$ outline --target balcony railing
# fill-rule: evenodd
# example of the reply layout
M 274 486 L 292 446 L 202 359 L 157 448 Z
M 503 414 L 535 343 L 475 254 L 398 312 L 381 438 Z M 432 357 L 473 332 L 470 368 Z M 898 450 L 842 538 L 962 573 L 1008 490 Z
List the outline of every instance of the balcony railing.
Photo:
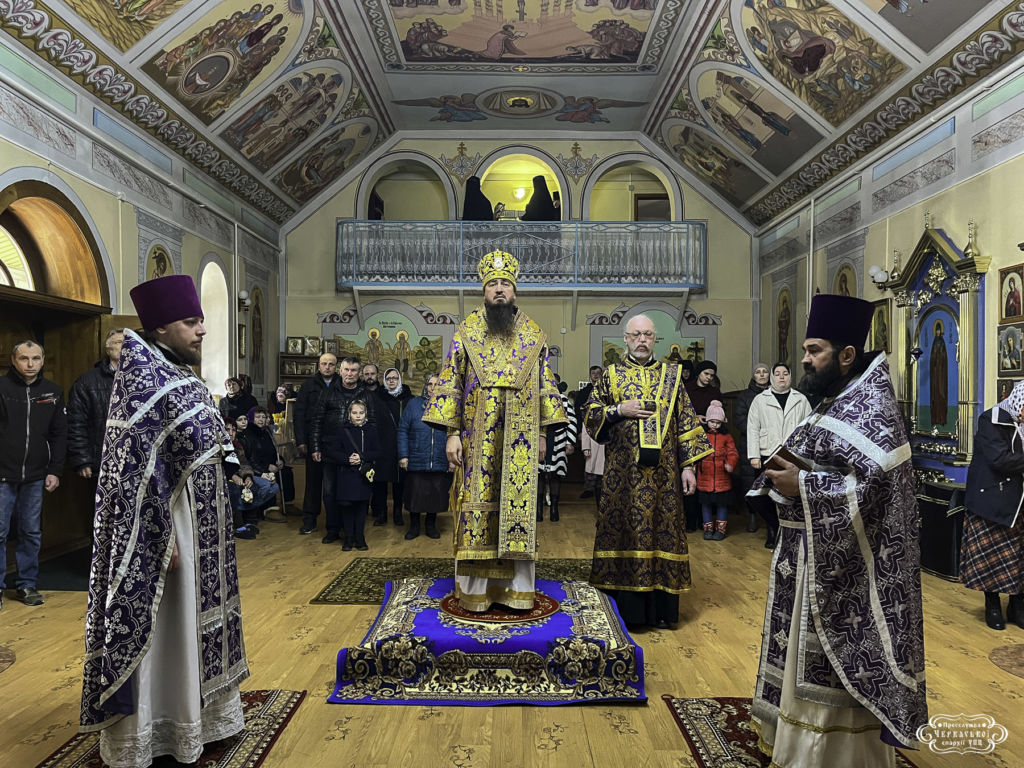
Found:
M 543 289 L 611 289 L 616 287 L 676 289 L 700 292 L 706 288 L 707 260 L 707 227 L 704 221 L 655 222 L 537 222 L 385 221 L 344 220 L 338 222 L 336 276 L 338 288 L 372 288 L 399 287 L 406 284 L 422 287 L 478 287 L 477 263 L 485 253 L 499 249 L 513 254 L 520 262 L 520 285 Z

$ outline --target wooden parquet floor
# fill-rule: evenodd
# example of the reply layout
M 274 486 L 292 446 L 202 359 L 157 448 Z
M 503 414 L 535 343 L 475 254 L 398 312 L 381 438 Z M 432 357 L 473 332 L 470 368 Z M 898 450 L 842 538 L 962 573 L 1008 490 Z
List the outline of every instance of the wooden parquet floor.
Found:
M 299 517 L 289 517 L 285 523 L 263 523 L 259 539 L 238 542 L 246 646 L 252 675 L 244 687 L 308 689 L 309 695 L 264 763 L 265 768 L 375 767 L 398 766 L 477 768 L 553 766 L 694 766 L 688 750 L 660 696 L 750 696 L 754 688 L 770 552 L 763 548 L 763 532 L 745 533 L 743 518 L 730 519 L 732 531 L 723 543 L 690 539 L 695 589 L 681 598 L 681 623 L 676 630 L 635 633 L 645 653 L 649 702 L 645 705 L 458 707 L 348 706 L 324 703 L 333 685 L 337 649 L 359 642 L 378 610 L 374 605 L 310 605 L 308 601 L 355 555 L 445 557 L 450 551 L 450 520 L 443 520 L 441 540 L 403 541 L 404 530 L 392 525 L 366 528 L 370 552 L 343 553 L 339 545 L 321 545 L 322 530 L 311 536 L 297 536 Z M 50 591 L 43 607 L 26 608 L 9 591 L 0 619 L 0 644 L 17 652 L 17 662 L 0 675 L 0 764 L 8 768 L 31 768 L 74 733 L 78 717 L 86 594 Z M 981 595 L 927 574 L 924 578 L 927 670 L 931 714 L 988 714 L 1010 729 L 1009 739 L 989 755 L 910 753 L 921 768 L 1016 767 L 1024 765 L 1021 731 L 1024 681 L 996 667 L 986 659 L 991 648 L 1024 640 L 1024 630 L 989 631 L 983 624 Z M 593 503 L 576 500 L 578 488 L 567 486 L 560 523 L 542 522 L 539 537 L 544 557 L 590 557 L 593 537 Z

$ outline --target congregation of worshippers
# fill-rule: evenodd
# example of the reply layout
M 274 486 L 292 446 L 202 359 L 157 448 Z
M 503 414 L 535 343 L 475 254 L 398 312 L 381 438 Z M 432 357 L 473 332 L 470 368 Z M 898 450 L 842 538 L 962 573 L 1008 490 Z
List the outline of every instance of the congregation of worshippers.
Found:
M 99 360 L 83 371 L 64 370 L 68 357 L 27 336 L 15 343 L 0 389 L 3 451 L 0 457 L 0 608 L 5 616 L 47 605 L 44 506 L 58 493 L 93 500 L 80 732 L 97 735 L 99 756 L 109 766 L 147 765 L 165 758 L 189 764 L 248 728 L 240 685 L 249 678 L 239 554 L 286 531 L 348 564 L 361 553 L 430 552 L 450 563 L 450 579 L 387 580 L 381 612 L 362 645 L 340 650 L 332 703 L 380 703 L 389 696 L 360 676 L 382 643 L 396 602 L 436 601 L 447 618 L 422 632 L 465 634 L 490 622 L 540 627 L 587 601 L 609 635 L 601 641 L 628 660 L 628 683 L 595 676 L 613 701 L 643 699 L 642 643 L 646 633 L 679 631 L 699 584 L 691 569 L 692 543 L 702 541 L 701 557 L 743 538 L 767 549 L 763 629 L 748 719 L 758 749 L 778 766 L 893 766 L 899 749 L 917 749 L 928 721 L 921 569 L 959 581 L 976 594 L 987 629 L 1024 628 L 1024 542 L 1018 513 L 1024 493 L 1024 382 L 1010 380 L 992 407 L 971 414 L 971 429 L 955 429 L 965 406 L 950 389 L 959 353 L 948 308 L 922 315 L 912 413 L 900 392 L 907 374 L 891 365 L 892 308 L 850 294 L 857 276 L 840 271 L 832 292 L 780 295 L 766 335 L 773 357 L 738 365 L 721 317 L 641 297 L 591 317 L 570 370 L 565 329 L 537 301 L 539 239 L 532 247 L 505 250 L 494 242 L 476 258 L 457 313 L 382 298 L 383 306 L 320 313 L 321 335 L 284 335 L 273 358 L 210 378 L 227 341 L 210 319 L 213 305 L 189 274 L 166 274 L 166 259 L 129 291 L 134 315 L 102 333 Z M 921 519 L 933 497 L 920 495 L 920 436 L 936 438 L 928 450 L 953 457 L 965 438 L 973 445 L 960 494 L 939 511 L 957 549 L 927 541 Z M 473 669 L 460 684 L 405 688 L 406 704 L 537 703 L 540 689 L 479 694 Z M 584 514 L 589 562 L 583 578 L 546 579 L 539 552 Z M 245 293 L 238 310 L 253 313 L 235 342 L 252 356 L 263 343 L 268 300 Z M 524 221 L 554 221 L 559 208 L 539 175 Z M 928 260 L 940 243 L 930 227 L 914 266 L 940 285 L 954 276 Z M 464 220 L 493 219 L 494 207 L 470 178 Z M 557 703 L 582 703 L 577 680 Z M 532 638 L 548 649 L 547 665 L 558 662 L 549 637 Z M 1013 281 L 1004 311 L 1020 313 Z M 572 624 L 576 642 L 595 628 Z
M 156 0 L 0 2 L 0 740 L 1 768 L 325 768 L 329 766 L 682 766 L 702 768 L 947 768 L 1024 765 L 1018 708 L 1024 697 L 1024 235 L 1012 209 L 1024 162 L 1024 0 L 364 0 L 360 2 Z
M 70 472 L 90 482 L 97 498 L 81 727 L 100 731 L 103 759 L 117 765 L 141 743 L 145 754 L 195 758 L 195 745 L 228 737 L 244 726 L 237 685 L 249 675 L 242 647 L 236 547 L 261 536 L 261 528 L 294 515 L 297 534 L 344 552 L 369 550 L 374 526 L 401 526 L 406 541 L 441 538 L 441 527 L 454 542 L 454 599 L 466 613 L 528 612 L 536 605 L 535 545 L 559 526 L 567 494 L 592 506 L 595 534 L 590 583 L 610 597 L 624 628 L 674 630 L 679 622 L 679 599 L 692 587 L 687 540 L 757 535 L 773 553 L 761 660 L 751 714 L 761 740 L 797 764 L 810 745 L 823 757 L 856 745 L 871 765 L 890 765 L 894 746 L 911 747 L 926 721 L 918 523 L 907 433 L 884 352 L 867 348 L 875 307 L 856 296 L 817 294 L 812 299 L 797 364 L 757 362 L 744 389 L 724 394 L 717 363 L 659 351 L 660 332 L 650 314 L 634 313 L 622 324 L 622 355 L 579 372 L 573 387 L 552 369 L 548 334 L 518 305 L 519 262 L 512 254 L 495 249 L 477 264 L 483 303 L 458 324 L 444 357 L 414 393 L 399 367 L 339 352 L 320 352 L 314 373 L 294 387 L 283 383 L 260 402 L 247 375 L 228 376 L 217 399 L 196 373 L 207 332 L 200 297 L 189 275 L 160 276 L 131 289 L 141 328 L 109 331 L 101 360 L 78 377 L 67 396 L 43 375 L 46 350 L 31 339 L 15 344 L 4 386 L 4 532 L 16 521 L 16 597 L 26 606 L 41 606 L 47 598 L 38 588 L 41 496 Z M 1006 586 L 1009 571 L 1020 568 L 1020 540 L 1010 508 L 1020 503 L 1022 383 L 979 419 L 979 449 L 968 473 L 962 581 L 985 594 L 987 627 L 1024 626 L 1020 589 Z M 212 626 L 220 635 L 217 661 L 195 664 L 196 634 L 207 644 Z M 786 646 L 820 654 L 828 679 L 801 666 Z M 181 691 L 155 692 L 168 668 L 191 670 Z M 188 573 L 213 567 L 222 587 L 213 594 Z M 819 686 L 843 706 L 800 696 L 796 683 Z M 189 714 L 169 727 L 158 715 L 163 708 Z M 130 583 L 117 577 L 125 561 L 142 576 Z M 811 605 L 814 624 L 788 621 Z M 127 636 L 112 630 L 115 620 L 138 629 Z M 1005 622 L 998 592 L 1011 592 Z M 296 491 L 293 466 L 302 466 L 303 486 Z M 875 679 L 863 674 L 866 663 L 879 670 Z M 178 627 L 157 618 L 177 614 Z

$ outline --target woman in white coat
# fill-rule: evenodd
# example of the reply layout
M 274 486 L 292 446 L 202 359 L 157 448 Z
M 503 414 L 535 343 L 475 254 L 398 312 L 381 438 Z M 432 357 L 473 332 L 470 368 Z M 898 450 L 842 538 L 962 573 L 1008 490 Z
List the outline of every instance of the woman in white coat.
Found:
M 753 468 L 761 472 L 764 463 L 783 443 L 793 431 L 812 411 L 810 403 L 803 394 L 791 388 L 792 377 L 789 364 L 779 362 L 773 366 L 769 388 L 753 398 L 747 418 L 747 456 Z M 760 511 L 765 516 L 768 529 L 765 547 L 774 548 L 778 532 L 778 520 L 772 504 L 770 511 L 767 506 Z

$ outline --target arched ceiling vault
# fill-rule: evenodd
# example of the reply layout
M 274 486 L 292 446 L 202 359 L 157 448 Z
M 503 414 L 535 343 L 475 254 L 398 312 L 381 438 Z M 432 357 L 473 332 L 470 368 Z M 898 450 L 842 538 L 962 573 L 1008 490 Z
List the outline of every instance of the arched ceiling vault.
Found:
M 564 137 L 585 143 L 587 133 L 642 133 L 755 224 L 763 224 L 839 175 L 852 164 L 1007 65 L 1024 47 L 1024 13 L 1017 2 L 947 0 L 566 0 L 165 0 L 22 0 L 0 6 L 1 43 L 19 56 L 37 57 L 101 101 L 110 114 L 133 125 L 165 151 L 280 225 L 401 131 L 433 131 L 456 142 L 479 134 L 513 132 L 527 143 Z

